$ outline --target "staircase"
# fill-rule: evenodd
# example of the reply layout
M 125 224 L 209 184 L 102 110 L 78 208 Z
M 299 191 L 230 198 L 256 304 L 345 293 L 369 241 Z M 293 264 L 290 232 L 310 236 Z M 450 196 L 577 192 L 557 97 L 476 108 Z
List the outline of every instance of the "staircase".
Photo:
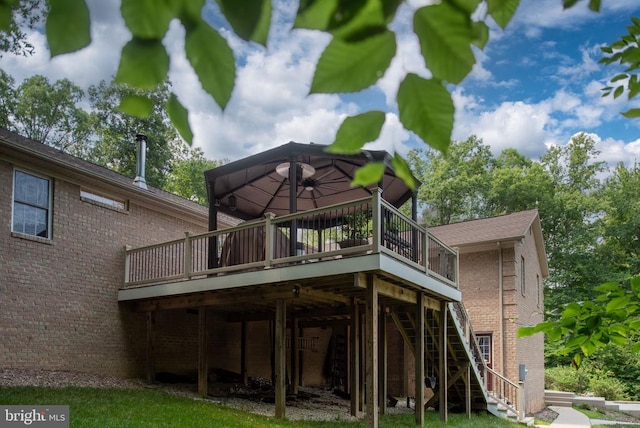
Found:
M 508 419 L 529 425 L 533 425 L 533 418 L 525 418 L 523 394 L 519 385 L 510 381 L 486 366 L 470 325 L 468 316 L 462 303 L 449 303 L 447 321 L 447 396 L 450 405 L 463 411 L 467 405 L 467 393 L 472 410 L 485 410 L 501 418 Z M 440 384 L 438 339 L 441 327 L 438 312 L 431 309 L 425 309 L 425 384 L 433 390 L 434 395 L 424 406 L 437 408 Z M 411 351 L 415 356 L 415 317 L 413 312 L 400 310 L 391 311 L 391 317 Z

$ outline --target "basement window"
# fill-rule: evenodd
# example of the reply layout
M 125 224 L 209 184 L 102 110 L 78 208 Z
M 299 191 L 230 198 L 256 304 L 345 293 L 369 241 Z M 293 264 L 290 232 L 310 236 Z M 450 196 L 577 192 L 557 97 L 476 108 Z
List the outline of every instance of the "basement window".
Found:
M 92 203 L 122 211 L 127 211 L 127 204 L 125 200 L 118 199 L 114 198 L 101 194 L 83 189 L 81 188 L 80 195 L 81 200 Z

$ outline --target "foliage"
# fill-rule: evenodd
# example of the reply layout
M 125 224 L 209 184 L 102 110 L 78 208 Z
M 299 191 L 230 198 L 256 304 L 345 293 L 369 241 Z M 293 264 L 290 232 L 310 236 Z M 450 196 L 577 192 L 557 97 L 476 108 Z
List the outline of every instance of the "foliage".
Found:
M 625 389 L 625 384 L 617 378 L 615 374 L 610 371 L 585 365 L 584 369 L 577 371 L 567 366 L 558 366 L 545 369 L 545 389 L 559 390 L 564 391 L 573 392 L 577 394 L 593 394 L 594 396 L 603 397 L 608 400 L 627 400 L 629 397 Z
M 474 50 L 483 48 L 489 39 L 489 23 L 494 22 L 505 29 L 519 5 L 519 0 L 446 0 L 437 4 L 420 7 L 413 12 L 413 30 L 418 39 L 425 66 L 430 70 L 430 78 L 409 74 L 401 82 L 397 97 L 399 116 L 404 127 L 433 147 L 446 153 L 450 143 L 454 111 L 449 85 L 461 82 L 471 71 L 476 61 Z M 235 81 L 235 59 L 227 41 L 203 19 L 204 0 L 189 2 L 142 2 L 134 0 L 122 0 L 121 11 L 125 23 L 133 37 L 122 49 L 115 82 L 139 89 L 152 89 L 166 80 L 170 60 L 162 41 L 172 20 L 176 19 L 184 26 L 186 55 L 203 88 L 224 109 L 230 99 Z M 396 34 L 388 27 L 402 1 L 365 0 L 356 2 L 333 0 L 302 0 L 292 28 L 324 31 L 333 37 L 319 59 L 309 93 L 355 92 L 370 87 L 385 73 L 396 53 Z M 90 17 L 84 0 L 62 0 L 52 3 L 46 22 L 47 40 L 53 56 L 78 50 L 90 43 Z M 266 46 L 272 11 L 271 0 L 257 0 L 250 2 L 219 1 L 220 11 L 237 35 L 245 41 L 253 41 Z M 191 144 L 192 134 L 184 108 L 173 94 L 167 107 L 172 122 L 186 141 Z M 0 31 L 7 34 L 19 24 L 12 11 L 20 2 L 1 0 L 0 5 Z M 342 126 L 358 128 L 363 137 L 359 146 L 379 136 L 380 116 L 376 116 L 378 123 L 367 132 L 367 121 L 345 121 Z M 127 112 L 136 116 L 149 115 L 149 104 L 138 100 L 122 104 Z M 368 168 L 360 173 L 360 180 L 372 183 L 380 178 L 380 168 Z M 333 150 L 352 150 L 341 145 L 346 139 L 337 139 Z M 596 11 L 599 7 L 599 1 L 592 0 L 589 5 Z M 564 1 L 565 8 L 572 6 L 576 1 Z M 405 165 L 403 157 L 397 157 L 396 162 Z M 406 184 L 415 185 L 410 179 Z
M 15 108 L 15 88 L 14 90 L 15 81 L 12 76 L 8 75 L 7 73 L 0 69 L 0 127 L 9 129 L 11 121 L 10 117 Z
M 637 337 L 640 333 L 640 275 L 630 280 L 630 287 L 625 287 L 613 282 L 602 284 L 594 289 L 599 294 L 592 300 L 571 303 L 565 306 L 558 319 L 546 321 L 535 326 L 527 327 L 521 327 L 518 332 L 518 337 L 528 336 L 541 332 L 547 335 L 550 341 L 564 340 L 564 346 L 560 353 L 572 355 L 572 364 L 576 367 L 580 367 L 583 357 L 592 355 L 597 349 L 609 343 L 625 345 L 629 339 Z M 640 343 L 636 342 L 633 346 L 633 352 L 640 352 Z
M 168 191 L 200 204 L 206 206 L 208 202 L 208 196 L 204 176 L 204 172 L 215 167 L 222 165 L 222 161 L 207 160 L 204 156 L 203 151 L 199 148 L 190 148 L 182 145 L 181 149 L 178 155 L 172 160 L 170 172 L 165 183 L 164 190 Z
M 136 171 L 136 146 L 134 142 L 134 134 L 141 133 L 147 135 L 146 180 L 149 185 L 162 188 L 170 171 L 172 158 L 181 144 L 164 110 L 169 94 L 168 84 L 163 84 L 152 90 L 138 90 L 114 83 L 108 84 L 104 81 L 97 85 L 89 88 L 89 97 L 93 110 L 92 115 L 93 130 L 95 137 L 95 143 L 88 151 L 86 157 L 93 162 L 104 165 L 117 172 L 133 178 Z M 133 117 L 118 110 L 123 100 L 132 97 L 143 97 L 152 101 L 150 114 L 143 118 Z
M 17 1 L 5 0 L 0 2 L 0 58 L 3 52 L 26 56 L 34 53 L 34 47 L 28 42 L 26 34 L 22 31 L 26 27 L 33 30 L 47 13 L 42 7 L 42 2 L 39 0 L 23 0 Z
M 626 93 L 629 101 L 640 93 L 640 84 L 638 77 L 638 71 L 640 68 L 640 47 L 639 43 L 640 31 L 640 19 L 636 17 L 631 17 L 632 24 L 627 27 L 628 33 L 609 45 L 601 47 L 603 56 L 599 62 L 606 65 L 618 64 L 625 67 L 623 71 L 611 78 L 608 85 L 603 88 L 603 96 L 607 96 L 612 95 L 614 99 Z M 640 108 L 632 108 L 621 114 L 629 118 L 635 118 L 640 117 Z
M 13 112 L 10 123 L 17 132 L 27 137 L 72 153 L 86 142 L 90 134 L 89 114 L 76 105 L 83 98 L 84 92 L 77 86 L 67 79 L 62 79 L 51 84 L 45 76 L 35 75 L 24 80 L 14 92 L 15 100 L 13 106 Z
M 309 428 L 338 428 L 347 427 L 358 428 L 366 426 L 363 420 L 353 420 L 341 419 L 336 413 L 334 421 L 293 421 L 276 419 L 226 407 L 215 402 L 170 394 L 155 388 L 126 389 L 116 388 L 90 388 L 68 387 L 63 388 L 13 387 L 0 386 L 0 402 L 6 405 L 23 405 L 27 403 L 45 403 L 53 405 L 70 405 L 71 426 L 104 427 L 153 427 L 162 426 L 205 427 L 218 426 L 232 428 L 250 427 Z M 512 423 L 484 413 L 474 414 L 469 418 L 463 414 L 449 414 L 450 425 L 463 428 L 490 427 L 511 427 Z M 379 428 L 415 427 L 415 416 L 411 413 L 398 415 L 382 415 L 379 420 Z M 425 426 L 441 426 L 438 412 L 425 412 Z

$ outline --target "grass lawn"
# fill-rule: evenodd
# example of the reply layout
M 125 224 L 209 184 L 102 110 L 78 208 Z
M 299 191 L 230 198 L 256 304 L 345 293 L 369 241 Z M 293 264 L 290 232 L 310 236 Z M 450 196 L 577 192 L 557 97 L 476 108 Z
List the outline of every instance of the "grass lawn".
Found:
M 0 404 L 9 405 L 70 405 L 70 427 L 203 427 L 229 428 L 242 427 L 323 428 L 337 427 L 361 427 L 365 425 L 363 421 L 351 422 L 339 420 L 328 422 L 278 420 L 226 407 L 209 402 L 171 395 L 161 390 L 153 389 L 86 388 L 74 387 L 54 388 L 38 387 L 10 387 L 0 386 Z M 449 426 L 464 427 L 510 427 L 519 426 L 489 415 L 473 415 L 472 419 L 468 419 L 465 415 L 451 414 L 449 418 Z M 413 414 L 381 416 L 379 424 L 380 428 L 415 427 L 415 420 Z M 425 416 L 425 427 L 441 427 L 438 414 L 428 412 Z

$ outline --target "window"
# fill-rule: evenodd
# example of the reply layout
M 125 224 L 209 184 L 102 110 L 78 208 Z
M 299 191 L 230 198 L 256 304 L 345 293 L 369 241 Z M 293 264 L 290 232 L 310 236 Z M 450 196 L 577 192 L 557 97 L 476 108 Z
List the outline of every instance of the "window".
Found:
M 479 348 L 483 358 L 488 365 L 492 365 L 491 358 L 491 335 L 477 335 L 476 337 Z
M 87 190 L 81 189 L 80 194 L 81 199 L 99 203 L 99 204 L 120 210 L 126 210 L 126 201 L 116 199 L 96 193 Z
M 50 239 L 51 207 L 51 180 L 42 177 L 15 170 L 14 178 L 13 214 L 12 231 L 19 233 Z
M 521 283 L 521 292 L 524 297 L 526 289 L 525 282 L 525 261 L 524 257 L 521 257 L 521 271 L 520 275 Z

